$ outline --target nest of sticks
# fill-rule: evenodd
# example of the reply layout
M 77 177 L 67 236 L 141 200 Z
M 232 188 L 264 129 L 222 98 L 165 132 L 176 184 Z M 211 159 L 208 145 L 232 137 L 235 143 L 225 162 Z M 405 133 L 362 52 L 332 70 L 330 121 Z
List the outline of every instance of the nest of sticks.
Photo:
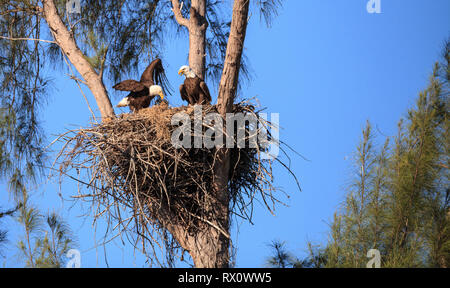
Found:
M 60 175 L 70 176 L 89 188 L 89 194 L 80 192 L 77 197 L 91 202 L 95 208 L 94 216 L 99 217 L 108 214 L 107 221 L 115 221 L 114 226 L 120 233 L 126 230 L 136 232 L 140 241 L 160 245 L 162 239 L 167 249 L 173 249 L 174 243 L 169 241 L 159 210 L 163 206 L 170 210 L 175 217 L 172 221 L 193 233 L 210 219 L 209 198 L 213 189 L 213 168 L 217 149 L 197 148 L 175 148 L 170 138 L 176 127 L 171 122 L 173 115 L 183 111 L 194 120 L 194 107 L 183 107 L 171 108 L 164 102 L 133 114 L 123 114 L 110 122 L 94 125 L 89 128 L 71 131 L 60 136 L 60 140 L 65 144 L 58 157 Z M 273 195 L 276 190 L 273 185 L 272 164 L 278 159 L 264 160 L 262 154 L 267 147 L 256 148 L 231 148 L 228 190 L 230 202 L 230 213 L 251 222 L 254 200 L 258 199 L 272 212 L 275 204 L 281 202 Z M 234 105 L 234 113 L 253 114 L 268 133 L 271 123 L 259 117 L 255 107 L 247 102 L 242 102 Z M 216 111 L 216 106 L 203 106 L 202 115 Z M 78 176 L 71 176 L 73 171 L 77 172 Z M 288 166 L 281 163 L 290 172 Z

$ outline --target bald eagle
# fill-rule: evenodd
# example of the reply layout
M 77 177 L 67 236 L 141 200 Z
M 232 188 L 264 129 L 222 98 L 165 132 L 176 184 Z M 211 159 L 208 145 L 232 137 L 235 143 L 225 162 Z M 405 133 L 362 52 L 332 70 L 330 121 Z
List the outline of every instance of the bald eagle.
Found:
M 125 80 L 113 86 L 114 90 L 126 91 L 130 92 L 128 96 L 124 98 L 118 103 L 117 107 L 124 107 L 129 106 L 132 111 L 136 112 L 144 108 L 149 107 L 152 100 L 157 96 L 164 98 L 164 92 L 170 89 L 162 64 L 161 59 L 154 59 L 142 74 L 140 81 L 132 80 Z
M 182 100 L 186 101 L 191 105 L 200 104 L 198 105 L 208 104 L 212 101 L 209 90 L 205 82 L 200 78 L 187 66 L 182 66 L 179 70 L 178 75 L 184 75 L 186 78 L 184 82 L 180 87 L 180 93 Z

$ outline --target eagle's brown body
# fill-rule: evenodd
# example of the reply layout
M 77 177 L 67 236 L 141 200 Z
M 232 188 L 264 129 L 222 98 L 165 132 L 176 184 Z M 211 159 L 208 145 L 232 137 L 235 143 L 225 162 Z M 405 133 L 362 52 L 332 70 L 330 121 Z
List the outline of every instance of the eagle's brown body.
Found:
M 155 59 L 146 69 L 143 73 L 141 77 L 140 81 L 132 80 L 125 80 L 113 86 L 114 89 L 122 91 L 129 91 L 130 93 L 127 97 L 129 101 L 129 105 L 128 105 L 133 112 L 137 112 L 141 109 L 149 107 L 151 102 L 155 96 L 150 95 L 149 87 L 153 85 L 162 85 L 167 87 L 167 80 L 165 76 L 163 67 L 160 59 Z
M 209 90 L 206 84 L 203 80 L 196 76 L 192 78 L 187 77 L 184 82 L 180 87 L 180 92 L 182 100 L 186 101 L 191 105 L 200 104 L 198 105 L 209 104 L 212 101 Z
M 150 96 L 149 94 L 149 90 L 150 89 L 146 88 L 138 92 L 131 92 L 129 96 L 128 94 L 129 100 L 129 105 L 130 109 L 134 112 L 136 112 L 144 108 L 145 108 L 149 107 L 151 102 L 154 98 L 156 96 Z

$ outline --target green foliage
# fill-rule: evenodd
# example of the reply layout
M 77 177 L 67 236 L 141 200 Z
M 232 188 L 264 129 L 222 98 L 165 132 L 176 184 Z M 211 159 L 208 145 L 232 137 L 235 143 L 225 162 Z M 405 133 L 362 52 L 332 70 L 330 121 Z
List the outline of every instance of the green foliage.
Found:
M 66 259 L 66 254 L 75 244 L 74 237 L 67 223 L 59 216 L 53 212 L 44 217 L 36 208 L 28 204 L 27 199 L 19 210 L 18 222 L 22 224 L 25 232 L 24 239 L 18 242 L 18 248 L 25 263 L 26 267 L 39 268 L 59 268 L 64 267 Z
M 264 20 L 267 26 L 271 27 L 274 17 L 278 15 L 278 9 L 282 4 L 282 0 L 258 0 L 257 3 L 258 9 L 259 7 L 260 18 Z
M 298 262 L 298 260 L 290 253 L 285 249 L 285 242 L 274 241 L 268 246 L 271 248 L 272 252 L 272 256 L 268 257 L 266 261 L 266 266 L 270 267 L 271 268 L 292 268 L 296 266 Z
M 273 241 L 269 246 L 272 251 L 272 255 L 266 259 L 266 266 L 272 268 L 323 268 L 327 263 L 327 259 L 325 253 L 320 249 L 314 246 L 310 243 L 308 243 L 308 248 L 309 256 L 304 259 L 300 259 L 294 256 L 293 254 L 286 250 L 284 242 L 277 241 Z
M 367 262 L 366 253 L 373 248 L 378 248 L 378 244 L 384 236 L 382 231 L 385 231 L 386 225 L 383 220 L 386 213 L 386 196 L 387 158 L 389 146 L 388 140 L 379 151 L 375 151 L 372 130 L 370 123 L 368 123 L 362 133 L 362 137 L 355 154 L 353 165 L 355 178 L 348 189 L 348 194 L 339 212 L 334 215 L 334 219 L 331 226 L 330 239 L 326 252 L 328 259 L 327 267 L 365 267 Z
M 291 267 L 348 267 L 365 268 L 368 261 L 367 252 L 372 249 L 379 249 L 381 257 L 381 267 L 436 267 L 447 268 L 450 263 L 450 241 L 449 132 L 449 83 L 450 40 L 444 47 L 444 62 L 436 65 L 427 88 L 420 93 L 414 108 L 408 111 L 407 118 L 399 122 L 397 136 L 384 141 L 384 145 L 378 148 L 374 143 L 375 139 L 370 123 L 363 129 L 361 139 L 353 159 L 352 183 L 347 189 L 347 195 L 340 208 L 334 215 L 330 228 L 328 244 L 323 249 L 315 248 L 308 242 L 310 255 Z M 275 254 L 270 260 L 273 266 L 282 267 L 280 259 L 293 259 L 279 244 L 274 250 L 284 252 Z
M 4 211 L 0 211 L 0 220 L 5 217 L 8 216 L 12 216 L 20 207 L 20 206 L 13 209 Z M 7 241 L 7 231 L 5 230 L 0 230 L 0 249 Z M 0 250 L 0 256 L 2 255 L 1 253 L 1 249 Z M 0 223 L 1 225 L 1 221 Z
M 324 250 L 328 259 L 328 267 L 365 267 L 367 262 L 366 253 L 372 248 L 380 250 L 383 267 L 448 267 L 450 256 L 450 215 L 450 204 L 448 180 L 449 154 L 449 142 L 448 59 L 449 45 L 447 44 L 444 64 L 436 65 L 428 87 L 420 93 L 415 108 L 410 110 L 406 120 L 399 121 L 398 132 L 392 147 L 387 139 L 384 146 L 377 151 L 373 144 L 370 123 L 363 132 L 363 136 L 357 151 L 355 165 L 356 171 L 354 183 L 348 190 L 348 194 L 341 210 L 335 216 L 331 229 L 329 243 Z
M 17 200 L 26 192 L 26 186 L 31 182 L 35 181 L 41 170 L 44 155 L 43 150 L 43 139 L 38 118 L 38 112 L 40 105 L 46 101 L 46 89 L 49 81 L 42 76 L 42 44 L 35 41 L 17 41 L 0 39 L 0 178 L 7 179 L 10 190 Z M 38 16 L 22 17 L 21 9 L 28 9 L 32 1 L 0 1 L 0 35 L 15 38 L 40 38 L 40 33 L 41 20 Z M 6 11 L 20 11 L 18 12 L 8 12 Z
M 99 73 L 103 71 L 107 55 L 108 50 L 108 46 L 107 45 L 106 47 L 104 43 L 99 43 L 99 40 L 97 36 L 91 31 L 87 34 L 87 38 L 84 41 L 85 45 L 90 47 L 93 51 L 93 55 L 89 57 L 87 57 L 87 59 L 94 69 L 96 69 Z

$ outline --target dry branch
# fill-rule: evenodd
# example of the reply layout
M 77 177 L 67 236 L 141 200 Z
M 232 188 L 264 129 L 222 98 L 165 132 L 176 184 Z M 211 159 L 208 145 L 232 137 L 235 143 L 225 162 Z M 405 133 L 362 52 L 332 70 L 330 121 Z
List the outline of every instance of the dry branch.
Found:
M 93 95 L 96 101 L 102 117 L 104 121 L 115 116 L 114 110 L 111 103 L 106 89 L 101 78 L 87 60 L 79 48 L 73 36 L 61 19 L 53 0 L 43 0 L 43 15 L 48 25 L 54 40 L 77 70 L 82 76 Z

